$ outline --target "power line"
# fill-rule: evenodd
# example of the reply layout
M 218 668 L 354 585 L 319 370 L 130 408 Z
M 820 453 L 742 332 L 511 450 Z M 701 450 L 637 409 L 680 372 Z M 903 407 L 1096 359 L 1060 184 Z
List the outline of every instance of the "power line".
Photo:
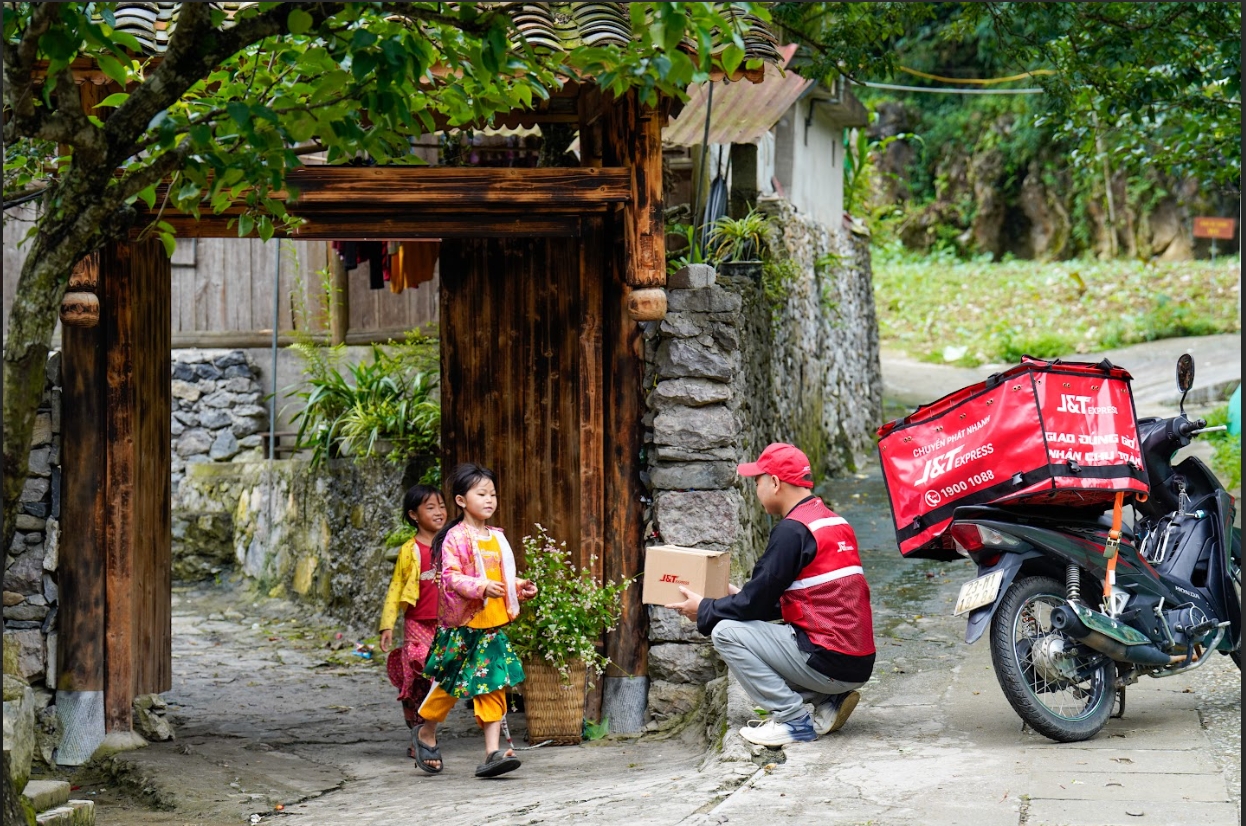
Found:
M 1048 69 L 1039 69 L 1007 77 L 983 79 L 971 78 L 955 78 L 936 75 L 927 73 L 904 66 L 897 66 L 899 70 L 918 77 L 943 82 L 976 85 L 990 85 L 1021 80 L 1040 75 L 1054 75 L 1058 73 L 1054 70 Z
M 974 89 L 952 88 L 920 87 L 862 81 L 853 81 L 854 84 L 872 88 L 909 92 L 923 93 L 977 95 L 1010 94 L 1041 94 L 1044 90 L 1040 88 L 996 89 Z

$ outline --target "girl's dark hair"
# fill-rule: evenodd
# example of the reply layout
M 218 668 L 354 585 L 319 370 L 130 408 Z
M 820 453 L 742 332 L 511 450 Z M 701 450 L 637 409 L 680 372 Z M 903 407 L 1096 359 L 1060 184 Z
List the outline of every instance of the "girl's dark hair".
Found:
M 497 485 L 496 475 L 493 471 L 478 464 L 469 462 L 457 465 L 450 474 L 449 481 L 452 499 L 459 496 L 464 496 L 483 481 L 487 480 Z M 463 521 L 464 515 L 461 510 L 453 520 L 446 523 L 436 535 L 432 544 L 432 556 L 433 570 L 439 574 L 441 567 L 442 546 L 449 531 Z
M 409 516 L 410 512 L 416 510 L 432 496 L 441 497 L 441 492 L 434 487 L 424 484 L 417 484 L 408 489 L 404 495 L 402 516 L 406 523 L 412 527 L 418 528 L 416 521 Z

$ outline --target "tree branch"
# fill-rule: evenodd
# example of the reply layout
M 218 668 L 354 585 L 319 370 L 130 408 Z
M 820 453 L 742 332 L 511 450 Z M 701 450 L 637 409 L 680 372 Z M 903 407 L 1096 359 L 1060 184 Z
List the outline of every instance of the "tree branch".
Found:
M 163 60 L 156 69 L 109 118 L 106 127 L 111 165 L 118 166 L 131 155 L 133 147 L 154 117 L 180 99 L 187 90 L 232 55 L 268 37 L 286 33 L 288 14 L 298 8 L 312 16 L 315 25 L 341 11 L 344 5 L 331 3 L 285 3 L 239 22 L 230 28 L 213 29 L 210 4 L 184 3 Z
M 33 72 L 38 52 L 38 41 L 49 29 L 59 13 L 56 3 L 35 4 L 29 25 L 14 48 L 6 49 L 4 55 L 6 98 L 11 110 L 4 132 L 9 133 L 9 123 L 22 124 L 14 128 L 20 132 L 37 129 L 44 112 L 35 106 L 34 78 Z
M 124 201 L 152 185 L 160 183 L 164 178 L 180 168 L 191 151 L 192 145 L 190 141 L 184 141 L 176 147 L 158 156 L 148 165 L 122 178 L 120 182 L 120 201 Z

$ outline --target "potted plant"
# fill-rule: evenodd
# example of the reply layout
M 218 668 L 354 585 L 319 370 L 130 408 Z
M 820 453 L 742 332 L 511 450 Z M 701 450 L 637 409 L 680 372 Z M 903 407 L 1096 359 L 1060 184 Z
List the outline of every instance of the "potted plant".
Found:
M 708 257 L 720 264 L 739 263 L 760 263 L 768 248 L 768 236 L 771 226 L 769 218 L 753 208 L 743 217 L 736 219 L 725 217 L 718 219 L 711 228 L 710 232 Z
M 358 460 L 384 455 L 396 462 L 434 452 L 440 436 L 440 406 L 436 396 L 438 380 L 436 373 L 421 369 L 402 351 L 403 345 L 396 345 L 397 353 L 391 354 L 373 344 L 371 362 L 346 365 L 344 370 L 339 368 L 343 352 L 338 348 L 321 348 L 315 344 L 301 343 L 293 346 L 307 361 L 307 388 L 288 394 L 303 400 L 305 406 L 293 418 L 299 424 L 298 445 L 313 450 L 312 464 L 317 465 L 326 458 L 349 456 Z
M 598 648 L 604 632 L 615 628 L 620 616 L 622 595 L 629 582 L 598 583 L 589 569 L 577 567 L 571 561 L 564 542 L 557 542 L 537 523 L 535 535 L 523 537 L 525 576 L 538 585 L 538 595 L 523 604 L 518 618 L 505 629 L 527 675 L 522 687 L 530 741 L 551 740 L 562 745 L 581 742 L 588 672 L 601 676 L 608 661 Z

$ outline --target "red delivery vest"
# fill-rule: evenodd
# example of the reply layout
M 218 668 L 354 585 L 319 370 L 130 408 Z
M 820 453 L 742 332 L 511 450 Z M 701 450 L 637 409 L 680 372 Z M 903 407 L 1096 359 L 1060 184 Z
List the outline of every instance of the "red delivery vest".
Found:
M 863 656 L 875 653 L 869 590 L 860 560 L 855 534 L 845 519 L 835 514 L 816 496 L 795 507 L 785 518 L 797 520 L 809 529 L 817 543 L 817 553 L 780 598 L 781 615 L 785 621 L 803 630 L 811 642 L 821 648 L 848 655 Z

